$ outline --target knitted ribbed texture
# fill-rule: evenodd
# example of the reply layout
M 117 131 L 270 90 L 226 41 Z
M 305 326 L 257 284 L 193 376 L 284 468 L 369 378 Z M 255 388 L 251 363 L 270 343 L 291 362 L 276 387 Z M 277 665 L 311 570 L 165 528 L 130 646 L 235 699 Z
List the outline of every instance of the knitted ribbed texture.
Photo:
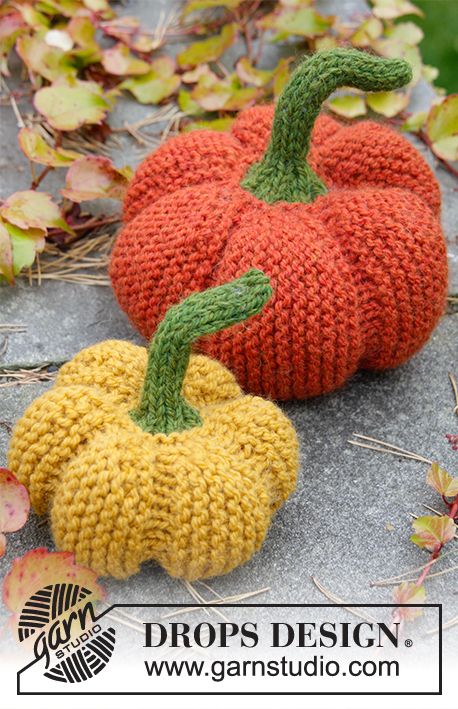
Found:
M 193 326 L 182 328 L 189 311 L 182 303 L 161 333 L 159 345 L 150 350 L 150 362 L 145 349 L 123 341 L 107 341 L 85 349 L 61 368 L 53 387 L 31 405 L 14 429 L 9 452 L 9 467 L 28 489 L 35 512 L 50 515 L 53 535 L 58 549 L 75 552 L 76 561 L 94 569 L 99 574 L 123 578 L 137 572 L 142 562 L 155 558 L 171 575 L 192 579 L 225 573 L 248 560 L 261 547 L 273 514 L 295 487 L 298 464 L 298 446 L 293 426 L 272 402 L 243 394 L 232 374 L 220 364 L 202 355 L 190 355 L 181 394 L 198 418 L 189 429 L 169 433 L 148 433 L 133 421 L 130 412 L 139 410 L 142 427 L 170 428 L 172 420 L 168 411 L 159 414 L 151 397 L 155 385 L 144 386 L 151 377 L 161 379 L 156 389 L 159 398 L 163 396 L 164 372 L 151 365 L 160 351 L 166 354 L 178 346 L 178 369 L 187 357 L 184 347 L 177 345 L 176 333 L 181 332 L 186 343 Z M 269 287 L 263 274 L 252 272 L 225 290 L 219 287 L 200 301 L 200 307 L 208 306 L 209 314 L 203 316 L 211 332 L 216 328 L 218 314 L 210 299 L 219 301 L 220 327 L 258 311 L 269 295 Z M 165 368 L 174 391 L 181 378 L 170 371 L 175 359 L 169 359 Z M 154 415 L 145 410 L 145 395 Z M 182 429 L 183 420 L 174 420 Z
M 260 314 L 245 324 L 199 341 L 201 350 L 225 362 L 246 390 L 279 399 L 304 398 L 330 391 L 342 385 L 358 368 L 383 369 L 402 364 L 426 342 L 444 309 L 447 284 L 446 249 L 439 222 L 440 192 L 436 179 L 424 159 L 405 138 L 384 125 L 367 121 L 345 126 L 326 116 L 319 116 L 314 123 L 308 155 L 309 136 L 321 99 L 341 81 L 371 88 L 392 87 L 409 78 L 410 70 L 401 60 L 386 60 L 353 50 L 336 50 L 315 55 L 298 67 L 278 104 L 273 137 L 270 133 L 275 110 L 272 106 L 250 108 L 239 115 L 230 133 L 196 131 L 170 139 L 139 166 L 125 201 L 125 223 L 113 250 L 110 275 L 120 305 L 145 338 L 151 336 L 168 307 L 189 294 L 232 279 L 254 266 L 268 274 L 275 294 Z M 328 192 L 313 199 L 319 189 L 313 173 Z M 288 141 L 290 131 L 298 136 L 292 153 Z M 277 172 L 273 155 L 279 157 Z
M 132 419 L 145 431 L 151 433 L 180 431 L 203 424 L 199 412 L 188 404 L 181 392 L 191 353 L 191 347 L 195 340 L 204 335 L 212 334 L 259 313 L 272 294 L 268 278 L 260 271 L 251 268 L 245 275 L 226 284 L 191 295 L 181 303 L 170 308 L 158 328 L 150 347 L 146 374 L 139 406 L 131 414 Z
M 312 130 L 323 103 L 339 86 L 350 86 L 366 91 L 388 91 L 401 87 L 411 80 L 412 72 L 409 64 L 403 60 L 382 59 L 356 50 L 336 49 L 331 51 L 318 53 L 306 60 L 296 71 L 293 79 L 286 87 L 279 100 L 272 128 L 270 143 L 261 161 L 250 168 L 241 185 L 263 201 L 270 203 L 279 201 L 296 202 L 311 202 L 318 196 L 327 192 L 326 186 L 307 162 Z M 304 106 L 304 96 L 308 100 Z

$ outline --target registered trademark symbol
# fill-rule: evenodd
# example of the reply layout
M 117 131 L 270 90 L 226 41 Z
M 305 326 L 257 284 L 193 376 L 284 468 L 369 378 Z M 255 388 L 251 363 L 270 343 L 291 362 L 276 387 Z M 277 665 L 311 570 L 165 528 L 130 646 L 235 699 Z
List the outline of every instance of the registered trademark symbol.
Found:
M 413 646 L 413 641 L 410 639 L 406 639 L 404 645 L 405 643 L 405 647 L 409 648 Z

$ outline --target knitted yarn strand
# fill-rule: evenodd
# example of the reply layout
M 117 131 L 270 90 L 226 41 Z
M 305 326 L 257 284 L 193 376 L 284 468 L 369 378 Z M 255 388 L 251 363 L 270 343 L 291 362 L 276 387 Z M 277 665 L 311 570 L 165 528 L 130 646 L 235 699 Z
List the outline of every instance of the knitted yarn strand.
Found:
M 157 329 L 149 349 L 147 367 L 139 406 L 130 413 L 131 419 L 145 431 L 152 434 L 186 430 L 203 424 L 199 413 L 186 402 L 181 392 L 190 357 L 192 343 L 199 338 L 219 331 L 259 313 L 272 294 L 269 279 L 261 270 L 251 269 L 242 276 L 226 284 L 192 294 L 182 302 L 170 308 Z
M 312 130 L 324 101 L 339 87 L 349 86 L 365 91 L 390 91 L 401 87 L 412 80 L 411 66 L 403 59 L 386 59 L 353 49 L 336 48 L 332 50 L 319 52 L 308 58 L 296 69 L 278 101 L 269 145 L 262 159 L 249 169 L 241 183 L 242 187 L 267 203 L 280 201 L 308 203 L 328 191 L 325 184 L 315 173 L 307 162 Z

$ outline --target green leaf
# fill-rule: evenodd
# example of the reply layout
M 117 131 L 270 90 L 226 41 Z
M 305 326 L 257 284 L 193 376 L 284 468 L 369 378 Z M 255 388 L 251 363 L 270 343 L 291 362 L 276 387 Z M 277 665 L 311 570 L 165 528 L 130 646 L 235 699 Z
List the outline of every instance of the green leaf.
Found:
M 0 220 L 0 273 L 7 281 L 11 286 L 14 282 L 13 259 L 12 243 L 11 242 L 10 235 L 2 220 Z
M 334 113 L 347 118 L 352 118 L 366 114 L 366 105 L 363 97 L 358 95 L 344 95 L 330 99 L 327 103 L 329 107 Z
M 4 220 L 20 228 L 26 230 L 31 228 L 36 229 L 45 230 L 50 227 L 58 228 L 70 233 L 74 233 L 62 216 L 59 208 L 52 200 L 51 195 L 33 190 L 26 190 L 28 191 L 17 192 L 11 195 L 0 208 L 0 213 Z
M 405 15 L 413 14 L 423 17 L 423 12 L 414 4 L 406 0 L 372 0 L 373 9 L 373 13 L 376 17 L 387 20 L 395 19 Z
M 410 115 L 401 127 L 402 131 L 403 130 L 414 132 L 418 132 L 423 126 L 426 120 L 428 115 L 428 111 L 421 111 Z
M 218 60 L 221 55 L 232 45 L 237 35 L 238 25 L 234 23 L 224 26 L 220 34 L 192 44 L 177 56 L 178 65 L 182 67 L 193 66 L 199 64 Z
M 27 268 L 33 264 L 37 253 L 43 250 L 45 243 L 45 231 L 41 229 L 22 229 L 15 225 L 3 220 L 2 225 L 7 232 L 10 242 L 10 246 L 12 257 L 12 278 L 9 271 L 9 277 L 5 276 L 10 283 L 14 283 L 14 276 L 18 274 L 23 268 Z M 3 233 L 2 241 L 5 245 L 5 237 Z
M 104 68 L 108 73 L 119 76 L 134 75 L 145 75 L 150 71 L 151 65 L 148 63 L 139 59 L 132 54 L 126 45 L 119 43 L 111 48 L 103 51 L 102 56 L 102 64 Z
M 267 29 L 274 29 L 285 35 L 297 35 L 312 38 L 324 34 L 333 24 L 335 19 L 332 15 L 326 17 L 319 14 L 314 8 L 307 8 L 290 9 L 286 9 L 278 13 L 273 13 L 266 16 L 258 23 L 260 27 Z
M 440 516 L 422 516 L 413 521 L 412 525 L 415 532 L 410 538 L 413 543 L 420 547 L 432 552 L 439 546 L 444 545 L 454 537 L 456 530 L 456 526 L 453 520 L 445 515 Z
M 199 105 L 192 97 L 190 92 L 185 90 L 180 90 L 177 101 L 180 110 L 188 115 L 200 115 L 205 112 Z
M 375 112 L 386 117 L 393 117 L 405 109 L 409 102 L 409 96 L 405 93 L 392 91 L 390 92 L 380 92 L 367 94 L 366 99 L 367 105 Z
M 433 463 L 427 474 L 427 483 L 433 487 L 441 496 L 448 497 L 454 497 L 458 495 L 458 478 L 453 478 L 447 471 L 440 467 L 438 463 Z
M 440 104 L 433 106 L 429 114 L 426 124 L 426 131 L 432 145 L 432 148 L 436 155 L 446 160 L 458 160 L 458 94 L 452 94 L 444 99 Z
M 273 70 L 263 70 L 253 67 L 248 58 L 249 57 L 243 57 L 237 62 L 236 71 L 238 76 L 244 83 L 252 85 L 256 87 L 263 87 L 271 80 L 274 74 Z
M 115 167 L 110 159 L 98 156 L 85 156 L 73 163 L 66 175 L 66 187 L 61 193 L 66 197 L 75 202 L 100 198 L 123 199 L 133 173 L 130 168 L 126 167 L 119 169 Z
M 156 104 L 172 95 L 177 90 L 180 85 L 180 77 L 174 73 L 175 69 L 175 65 L 173 59 L 168 57 L 158 59 L 151 63 L 151 71 L 142 76 L 128 79 L 122 82 L 118 87 L 122 89 L 129 90 L 141 104 Z
M 61 148 L 55 149 L 48 145 L 36 128 L 24 128 L 19 131 L 18 140 L 20 146 L 24 154 L 32 161 L 43 165 L 55 167 L 68 167 L 73 162 L 82 156 L 74 151 L 66 150 Z
M 188 0 L 188 1 L 182 12 L 183 17 L 187 16 L 193 12 L 218 7 L 222 7 L 228 9 L 234 9 L 241 5 L 244 0 Z
M 37 253 L 43 250 L 45 241 L 43 236 L 40 242 L 26 235 L 26 233 L 20 234 L 17 230 L 17 233 L 12 235 L 11 239 L 13 250 L 14 274 L 17 275 L 25 268 L 29 268 L 34 263 Z
M 96 124 L 101 123 L 110 107 L 110 103 L 102 96 L 103 88 L 95 83 L 82 81 L 71 86 L 59 83 L 40 89 L 35 95 L 34 103 L 36 108 L 48 121 L 51 126 L 57 130 L 68 131 L 74 130 L 85 124 Z
M 425 604 L 426 592 L 424 586 L 418 586 L 414 583 L 410 582 L 403 582 L 393 590 L 393 599 L 396 604 Z M 423 608 L 399 608 L 398 612 L 401 618 L 406 621 L 411 621 L 421 616 L 423 612 Z

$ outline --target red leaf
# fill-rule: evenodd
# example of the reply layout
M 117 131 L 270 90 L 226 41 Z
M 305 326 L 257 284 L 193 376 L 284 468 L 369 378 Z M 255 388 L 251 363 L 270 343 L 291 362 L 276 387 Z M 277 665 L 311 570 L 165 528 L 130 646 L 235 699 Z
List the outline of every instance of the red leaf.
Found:
M 13 614 L 12 620 L 14 625 L 25 604 L 34 593 L 48 585 L 59 583 L 70 583 L 77 584 L 91 591 L 91 595 L 88 600 L 95 601 L 105 598 L 105 590 L 98 584 L 96 572 L 75 563 L 73 553 L 67 552 L 50 552 L 45 548 L 37 548 L 14 560 L 11 569 L 3 581 L 3 597 L 5 605 Z M 77 608 L 72 607 L 67 613 L 71 612 Z M 66 616 L 62 613 L 61 619 Z
M 0 468 L 0 532 L 13 532 L 22 528 L 27 520 L 30 508 L 30 503 L 28 493 L 24 485 L 22 485 L 10 471 L 4 468 Z

